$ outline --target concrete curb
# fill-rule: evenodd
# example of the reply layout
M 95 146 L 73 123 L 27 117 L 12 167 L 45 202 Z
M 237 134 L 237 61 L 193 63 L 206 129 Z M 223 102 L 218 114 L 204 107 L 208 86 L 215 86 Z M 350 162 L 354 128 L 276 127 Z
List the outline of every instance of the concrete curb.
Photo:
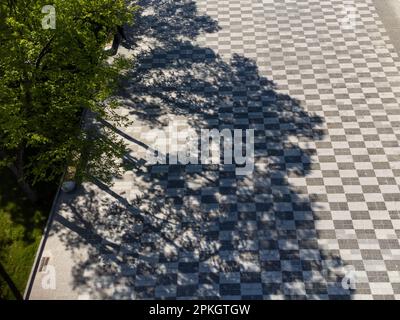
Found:
M 57 192 L 53 201 L 49 217 L 46 224 L 43 235 L 41 240 L 35 257 L 33 266 L 30 273 L 23 297 L 24 297 L 24 300 L 29 300 L 29 298 L 38 269 L 40 262 L 45 246 L 51 227 L 55 214 L 57 205 L 59 201 L 61 190 L 62 181 L 64 180 L 65 172 L 61 179 L 58 187 Z

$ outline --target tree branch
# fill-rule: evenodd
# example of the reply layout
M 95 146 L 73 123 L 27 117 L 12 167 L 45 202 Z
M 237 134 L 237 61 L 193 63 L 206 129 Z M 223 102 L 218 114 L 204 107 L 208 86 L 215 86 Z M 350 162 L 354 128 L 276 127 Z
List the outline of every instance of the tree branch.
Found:
M 46 54 L 50 52 L 50 48 L 51 44 L 53 41 L 55 37 L 55 34 L 54 34 L 43 48 L 40 53 L 36 61 L 35 66 L 35 67 L 37 70 L 40 65 L 41 61 L 42 61 Z

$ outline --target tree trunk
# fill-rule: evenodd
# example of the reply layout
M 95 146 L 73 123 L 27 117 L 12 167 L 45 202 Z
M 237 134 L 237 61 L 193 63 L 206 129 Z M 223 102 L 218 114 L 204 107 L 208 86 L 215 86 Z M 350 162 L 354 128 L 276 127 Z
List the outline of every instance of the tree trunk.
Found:
M 30 201 L 34 203 L 37 202 L 38 198 L 37 194 L 27 182 L 26 182 L 23 171 L 24 163 L 23 156 L 24 158 L 24 151 L 22 147 L 18 152 L 16 164 L 15 165 L 11 165 L 10 168 L 13 173 L 16 177 L 19 185 L 22 191 L 23 191 Z
M 113 55 L 117 54 L 118 50 L 119 47 L 122 39 L 122 36 L 118 33 L 117 32 L 114 36 L 111 52 L 112 52 L 112 56 Z
M 114 35 L 114 37 L 111 51 L 113 56 L 114 55 L 117 54 L 118 50 L 119 47 L 122 41 L 122 40 L 126 40 L 126 38 L 123 26 L 117 26 L 117 31 Z
M 20 181 L 19 184 L 21 188 L 25 194 L 32 203 L 36 203 L 38 201 L 38 197 L 37 192 L 33 189 L 32 188 L 29 184 L 24 181 Z
M 34 203 L 37 202 L 38 198 L 36 191 L 32 189 L 32 188 L 24 179 L 21 175 L 17 168 L 13 165 L 14 166 L 10 166 L 10 169 L 16 177 L 17 179 L 17 181 L 22 191 L 23 191 L 30 201 Z

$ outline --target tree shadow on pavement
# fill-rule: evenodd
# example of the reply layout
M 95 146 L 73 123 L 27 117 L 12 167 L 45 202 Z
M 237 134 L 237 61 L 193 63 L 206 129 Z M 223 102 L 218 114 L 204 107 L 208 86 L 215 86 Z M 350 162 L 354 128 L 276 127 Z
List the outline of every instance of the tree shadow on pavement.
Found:
M 100 182 L 84 185 L 77 196 L 63 204 L 61 210 L 69 213 L 67 218 L 57 217 L 53 228 L 72 253 L 89 246 L 87 259 L 77 259 L 73 269 L 74 287 L 79 293 L 102 299 L 173 299 L 177 298 L 312 299 L 350 299 L 352 292 L 343 288 L 344 264 L 337 250 L 328 250 L 320 244 L 336 237 L 315 226 L 327 213 L 318 204 L 327 201 L 319 194 L 308 194 L 307 185 L 324 187 L 322 179 L 306 176 L 320 165 L 314 162 L 316 151 L 315 142 L 324 136 L 323 119 L 307 112 L 299 101 L 279 92 L 274 82 L 262 75 L 255 60 L 234 54 L 228 62 L 211 49 L 191 42 L 200 34 L 219 31 L 218 22 L 198 13 L 194 1 L 149 1 L 141 2 L 144 12 L 138 23 L 138 29 L 127 32 L 130 47 L 135 47 L 136 63 L 120 93 L 127 116 L 134 120 L 133 128 L 120 129 L 135 148 L 129 157 L 134 164 L 111 189 Z M 240 176 L 235 173 L 236 165 L 149 165 L 138 150 L 146 149 L 145 132 L 155 128 L 163 130 L 175 119 L 184 120 L 186 126 L 195 129 L 255 129 L 255 167 L 251 174 Z

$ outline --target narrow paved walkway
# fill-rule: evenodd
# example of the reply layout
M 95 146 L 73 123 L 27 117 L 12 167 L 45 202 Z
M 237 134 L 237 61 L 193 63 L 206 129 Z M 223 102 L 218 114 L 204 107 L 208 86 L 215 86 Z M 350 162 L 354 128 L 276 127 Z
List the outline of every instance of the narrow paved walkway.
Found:
M 223 0 L 167 1 L 141 0 L 144 10 L 135 32 L 130 33 L 130 49 L 121 49 L 123 53 L 135 55 L 137 63 L 120 95 L 125 104 L 121 113 L 134 120 L 132 127 L 121 129 L 132 149 L 131 158 L 126 165 L 126 173 L 110 188 L 100 184 L 86 184 L 74 195 L 61 194 L 42 257 L 49 257 L 49 265 L 54 267 L 57 285 L 51 290 L 51 267 L 35 274 L 30 299 L 159 299 L 226 298 L 243 299 L 400 299 L 400 145 L 400 59 L 371 0 Z M 153 129 L 167 130 L 168 125 L 176 126 L 181 132 L 186 128 L 255 129 L 255 171 L 247 176 L 238 176 L 233 165 L 150 165 L 145 161 L 146 148 L 158 149 L 146 134 Z

